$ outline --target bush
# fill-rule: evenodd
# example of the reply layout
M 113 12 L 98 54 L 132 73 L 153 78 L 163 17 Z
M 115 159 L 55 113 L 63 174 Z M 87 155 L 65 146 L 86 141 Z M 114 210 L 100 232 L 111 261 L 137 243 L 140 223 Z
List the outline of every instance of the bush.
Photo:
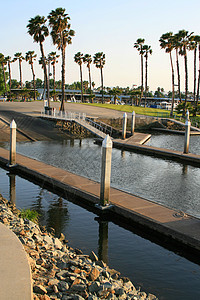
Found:
M 22 209 L 20 213 L 21 218 L 26 219 L 28 219 L 33 222 L 38 223 L 39 215 L 37 211 L 28 209 Z

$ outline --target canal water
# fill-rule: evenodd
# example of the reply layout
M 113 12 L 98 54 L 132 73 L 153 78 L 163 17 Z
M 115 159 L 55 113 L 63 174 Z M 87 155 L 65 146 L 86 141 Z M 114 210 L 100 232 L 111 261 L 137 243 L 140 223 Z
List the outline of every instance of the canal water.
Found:
M 10 197 L 9 188 L 10 184 L 14 182 L 16 186 L 16 204 L 18 208 L 28 208 L 35 209 L 40 213 L 42 222 L 46 226 L 55 228 L 57 234 L 64 232 L 72 247 L 79 248 L 88 254 L 92 249 L 113 267 L 132 280 L 136 286 L 141 286 L 142 290 L 156 294 L 161 299 L 200 299 L 200 269 L 199 265 L 142 237 L 137 234 L 110 221 L 99 221 L 94 213 L 74 204 L 68 199 L 62 198 L 18 176 L 14 178 L 8 175 L 6 170 L 0 169 L 0 191 L 6 199 Z M 199 189 L 200 169 L 167 160 L 158 159 L 148 156 L 113 149 L 112 164 L 112 177 L 111 182 L 113 186 L 165 205 L 185 212 L 200 218 Z M 17 143 L 17 152 L 98 181 L 100 177 L 101 147 L 94 144 L 92 139 L 71 140 L 60 142 Z M 0 143 L 3 147 L 8 148 L 7 143 Z

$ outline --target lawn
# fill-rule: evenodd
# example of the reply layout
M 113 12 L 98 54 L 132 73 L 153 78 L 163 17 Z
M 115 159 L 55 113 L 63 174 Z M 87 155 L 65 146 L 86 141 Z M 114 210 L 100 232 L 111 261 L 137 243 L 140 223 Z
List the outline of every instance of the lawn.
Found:
M 132 111 L 135 111 L 136 114 L 146 115 L 153 116 L 162 116 L 169 117 L 170 113 L 170 111 L 161 109 L 151 108 L 147 108 L 135 106 L 125 105 L 104 104 L 97 103 L 85 103 L 83 104 L 88 105 L 100 107 L 126 112 L 128 112 L 132 113 Z

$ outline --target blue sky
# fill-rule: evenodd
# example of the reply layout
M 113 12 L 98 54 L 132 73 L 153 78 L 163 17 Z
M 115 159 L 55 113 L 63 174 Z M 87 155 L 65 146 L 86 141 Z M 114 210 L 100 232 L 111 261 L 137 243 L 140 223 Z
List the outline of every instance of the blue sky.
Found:
M 66 1 L 62 0 L 37 0 L 33 1 L 25 0 L 9 0 L 1 3 L 0 33 L 1 47 L 0 51 L 6 56 L 9 55 L 13 57 L 14 53 L 21 52 L 25 55 L 28 50 L 34 50 L 40 58 L 40 53 L 38 44 L 33 42 L 32 37 L 28 35 L 26 27 L 30 18 L 36 16 L 37 14 L 47 16 L 51 10 L 60 7 L 66 8 L 66 11 L 71 18 L 71 27 L 75 30 L 76 34 L 71 45 L 67 48 L 66 63 L 66 80 L 68 84 L 79 80 L 79 69 L 78 65 L 74 63 L 73 55 L 79 51 L 93 55 L 97 52 L 102 51 L 106 54 L 106 64 L 104 70 L 104 80 L 105 86 L 127 86 L 131 87 L 133 84 L 140 85 L 140 61 L 138 53 L 133 47 L 135 41 L 139 38 L 145 38 L 145 42 L 151 46 L 153 50 L 153 54 L 149 59 L 149 75 L 148 84 L 151 90 L 155 90 L 158 86 L 163 87 L 166 91 L 171 90 L 171 77 L 169 59 L 168 55 L 159 47 L 159 39 L 162 34 L 172 30 L 175 34 L 182 28 L 200 35 L 199 17 L 200 7 L 200 1 L 173 0 L 163 1 L 153 0 L 149 1 L 121 0 L 104 0 L 98 1 L 84 0 L 70 0 Z M 23 62 L 23 81 L 32 79 L 30 68 L 26 62 Z M 100 85 L 100 74 L 99 70 L 92 66 L 92 80 L 96 83 L 96 87 Z M 49 36 L 44 44 L 45 54 L 56 50 Z M 193 74 L 192 71 L 192 52 L 189 55 L 189 87 L 192 91 Z M 12 77 L 19 80 L 18 64 L 16 62 L 12 64 Z M 43 78 L 42 71 L 36 62 L 36 77 Z M 57 80 L 61 78 L 60 69 L 59 65 L 56 74 Z M 84 80 L 88 80 L 88 75 L 86 67 L 84 67 Z M 182 90 L 184 90 L 184 77 L 182 75 Z M 183 64 L 181 61 L 182 73 L 184 75 Z

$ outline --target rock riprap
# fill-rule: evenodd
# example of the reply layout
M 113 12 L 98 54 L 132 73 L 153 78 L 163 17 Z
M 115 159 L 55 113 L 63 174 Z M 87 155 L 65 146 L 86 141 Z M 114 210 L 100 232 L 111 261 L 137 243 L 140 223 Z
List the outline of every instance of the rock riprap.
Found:
M 147 294 L 135 288 L 132 282 L 128 278 L 120 276 L 120 273 L 113 269 L 110 269 L 102 260 L 101 262 L 93 251 L 90 255 L 84 255 L 81 250 L 71 248 L 67 243 L 62 233 L 60 239 L 56 238 L 53 234 L 48 232 L 43 228 L 27 219 L 20 218 L 20 212 L 5 199 L 0 196 L 0 221 L 16 234 L 23 245 L 28 257 L 32 272 L 32 279 L 34 299 L 46 300 L 50 299 L 59 300 L 79 300 L 86 299 L 90 300 L 105 299 L 119 299 L 123 300 L 128 299 L 159 299 L 151 294 Z

